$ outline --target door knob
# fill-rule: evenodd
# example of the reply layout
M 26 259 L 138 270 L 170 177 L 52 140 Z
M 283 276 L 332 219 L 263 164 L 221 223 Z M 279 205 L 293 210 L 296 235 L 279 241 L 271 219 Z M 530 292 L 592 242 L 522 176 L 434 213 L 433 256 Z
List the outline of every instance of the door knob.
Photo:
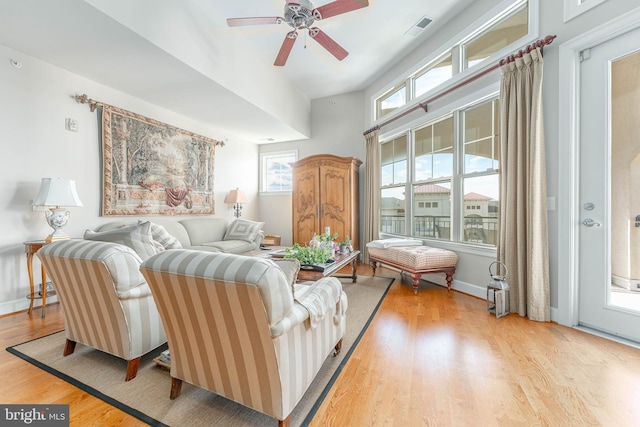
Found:
M 582 223 L 586 226 L 588 227 L 592 227 L 594 226 L 599 227 L 602 225 L 590 218 L 586 218 Z

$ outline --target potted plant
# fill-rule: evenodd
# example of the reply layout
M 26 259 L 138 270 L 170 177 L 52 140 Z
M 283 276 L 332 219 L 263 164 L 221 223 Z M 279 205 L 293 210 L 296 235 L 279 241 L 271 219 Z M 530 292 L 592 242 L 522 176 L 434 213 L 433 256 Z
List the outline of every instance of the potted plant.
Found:
M 342 254 L 346 254 L 347 252 L 352 250 L 350 237 L 347 235 L 343 241 L 339 243 L 340 253 Z

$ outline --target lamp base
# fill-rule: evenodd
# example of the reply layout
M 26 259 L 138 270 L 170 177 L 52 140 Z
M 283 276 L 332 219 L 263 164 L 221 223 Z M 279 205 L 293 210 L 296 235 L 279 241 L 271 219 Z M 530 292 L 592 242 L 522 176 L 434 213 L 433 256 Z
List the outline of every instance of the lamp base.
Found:
M 53 241 L 60 240 L 66 240 L 70 238 L 67 234 L 62 231 L 62 227 L 63 227 L 67 224 L 70 213 L 64 209 L 56 206 L 51 208 L 45 214 L 48 224 L 52 227 L 54 231 L 44 240 L 49 243 Z
M 70 236 L 66 235 L 67 234 L 61 235 L 55 235 L 52 233 L 53 234 L 49 235 L 45 238 L 45 242 L 50 243 L 55 241 L 68 240 L 70 239 Z

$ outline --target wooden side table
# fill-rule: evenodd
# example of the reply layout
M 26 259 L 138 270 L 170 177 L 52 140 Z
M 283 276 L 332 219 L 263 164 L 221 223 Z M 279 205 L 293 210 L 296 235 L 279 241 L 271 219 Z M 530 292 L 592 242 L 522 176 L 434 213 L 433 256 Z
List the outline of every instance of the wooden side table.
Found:
M 26 296 L 30 301 L 28 314 L 31 315 L 33 308 L 34 300 L 42 298 L 41 317 L 44 318 L 45 316 L 46 300 L 47 296 L 55 295 L 55 291 L 51 291 L 47 292 L 47 287 L 46 274 L 44 266 L 41 266 L 42 287 L 40 294 L 36 293 L 34 284 L 33 269 L 33 258 L 36 252 L 42 247 L 49 243 L 43 240 L 37 240 L 33 241 L 27 241 L 23 242 L 25 249 L 27 260 L 27 265 L 30 288 L 30 294 Z

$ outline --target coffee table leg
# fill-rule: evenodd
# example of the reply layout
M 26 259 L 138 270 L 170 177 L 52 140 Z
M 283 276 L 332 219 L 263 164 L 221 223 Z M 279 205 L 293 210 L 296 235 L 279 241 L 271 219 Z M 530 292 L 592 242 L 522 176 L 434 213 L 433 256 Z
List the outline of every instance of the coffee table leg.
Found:
M 354 260 L 352 262 L 352 283 L 357 283 L 357 260 L 355 257 Z

